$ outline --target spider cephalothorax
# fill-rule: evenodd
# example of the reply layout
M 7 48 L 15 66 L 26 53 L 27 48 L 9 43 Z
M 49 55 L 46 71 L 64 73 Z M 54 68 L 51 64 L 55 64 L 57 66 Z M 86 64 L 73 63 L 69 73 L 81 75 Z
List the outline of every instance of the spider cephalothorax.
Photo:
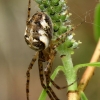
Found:
M 41 50 L 45 49 L 49 46 L 50 40 L 51 40 L 53 31 L 52 30 L 52 24 L 50 18 L 43 12 L 39 12 L 35 13 L 27 22 L 27 25 L 25 33 L 25 39 L 26 43 L 30 46 L 29 47 L 35 50 Z

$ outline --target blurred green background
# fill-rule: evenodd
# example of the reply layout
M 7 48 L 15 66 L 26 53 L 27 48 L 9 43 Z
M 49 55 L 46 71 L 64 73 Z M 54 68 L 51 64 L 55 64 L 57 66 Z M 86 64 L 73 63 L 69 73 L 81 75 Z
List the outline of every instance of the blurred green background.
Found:
M 0 0 L 0 100 L 26 100 L 25 83 L 26 85 L 26 71 L 31 60 L 35 52 L 29 48 L 26 44 L 24 40 L 24 35 L 26 24 L 27 12 L 28 0 Z M 75 50 L 75 54 L 72 57 L 74 65 L 77 64 L 82 63 L 86 63 L 90 61 L 91 57 L 96 46 L 96 41 L 94 40 L 93 33 L 93 16 L 95 7 L 98 2 L 97 0 L 86 0 L 68 0 L 69 10 L 72 14 L 72 24 L 75 25 L 81 22 L 83 20 L 82 19 L 86 18 L 86 23 L 84 23 L 77 28 L 75 32 L 76 34 L 74 39 L 79 40 L 83 43 L 79 46 L 79 48 Z M 100 73 L 100 69 L 98 68 L 97 68 L 85 91 L 86 94 L 89 100 L 100 100 L 100 77 L 99 79 Z M 31 76 L 30 95 L 30 100 L 38 100 L 38 98 L 41 92 L 42 88 L 40 84 L 37 62 L 36 62 L 31 72 Z M 66 83 L 65 78 L 62 72 L 61 71 L 55 80 L 55 82 L 61 86 L 64 86 Z M 67 89 L 62 90 L 58 90 L 53 87 L 53 88 L 57 95 L 61 100 L 66 100 Z M 39 11 L 39 10 L 36 3 L 32 0 L 32 10 L 31 14 L 33 14 L 37 11 Z M 59 58 L 58 54 L 53 65 L 53 70 L 57 65 L 61 65 L 61 62 Z M 80 78 L 82 74 L 85 69 L 80 69 L 78 73 L 78 78 Z M 49 100 L 49 98 L 46 99 Z

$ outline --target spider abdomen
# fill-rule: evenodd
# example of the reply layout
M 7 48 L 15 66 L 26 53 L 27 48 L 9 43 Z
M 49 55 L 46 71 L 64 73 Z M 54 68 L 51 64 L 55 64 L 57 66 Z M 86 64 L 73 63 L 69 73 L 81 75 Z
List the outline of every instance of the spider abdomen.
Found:
M 51 40 L 53 31 L 52 32 L 53 28 L 52 30 L 52 24 L 51 20 L 45 13 L 41 12 L 38 12 L 36 13 L 28 20 L 25 32 L 25 36 L 24 37 L 26 42 L 29 46 L 31 48 L 35 50 L 41 50 L 45 49 L 49 46 L 50 40 Z

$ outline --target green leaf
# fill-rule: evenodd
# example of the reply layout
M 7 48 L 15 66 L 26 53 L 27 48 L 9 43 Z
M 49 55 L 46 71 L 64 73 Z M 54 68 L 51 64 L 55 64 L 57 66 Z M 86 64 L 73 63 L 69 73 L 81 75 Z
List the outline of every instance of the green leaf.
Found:
M 100 37 L 100 3 L 98 3 L 95 9 L 94 20 L 94 34 L 95 40 L 98 40 Z
M 86 96 L 82 90 L 80 93 L 81 100 L 88 100 Z
M 91 63 L 79 64 L 75 66 L 74 67 L 74 68 L 76 71 L 80 68 L 89 66 L 94 67 L 100 67 L 100 62 L 93 62 L 95 63 Z

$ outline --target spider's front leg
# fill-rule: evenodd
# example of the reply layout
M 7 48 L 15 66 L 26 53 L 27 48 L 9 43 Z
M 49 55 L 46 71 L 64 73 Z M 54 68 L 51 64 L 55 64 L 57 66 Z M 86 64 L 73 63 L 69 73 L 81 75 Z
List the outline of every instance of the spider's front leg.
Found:
M 35 62 L 38 56 L 38 52 L 39 53 L 38 51 L 34 56 L 29 65 L 28 69 L 26 73 L 27 78 L 26 85 L 26 90 L 27 100 L 29 100 L 29 88 L 30 76 L 30 70 L 32 69 L 33 65 Z
M 57 48 L 59 46 L 63 43 L 65 42 L 67 37 L 70 39 L 74 38 L 73 37 L 72 32 L 79 26 L 86 21 L 84 19 L 82 22 L 73 27 L 68 31 L 64 33 L 57 37 L 55 41 L 53 42 L 57 43 L 53 45 L 53 49 Z
M 39 69 L 39 74 L 42 87 L 45 89 L 48 95 L 51 100 L 54 100 L 50 92 L 47 87 L 44 83 L 43 68 L 44 56 L 41 50 L 39 53 L 38 65 Z

